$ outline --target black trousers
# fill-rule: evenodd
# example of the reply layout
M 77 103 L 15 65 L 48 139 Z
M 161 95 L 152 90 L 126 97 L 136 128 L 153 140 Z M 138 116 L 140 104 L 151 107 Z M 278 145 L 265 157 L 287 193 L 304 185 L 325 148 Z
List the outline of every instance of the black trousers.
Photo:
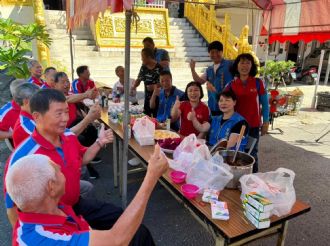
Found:
M 122 208 L 116 206 L 112 204 L 97 200 L 97 199 L 88 198 L 84 198 L 80 197 L 79 201 L 73 207 L 73 209 L 77 215 L 81 215 L 88 223 L 93 229 L 100 230 L 106 230 L 111 229 L 123 212 Z M 144 225 L 140 225 L 138 230 L 132 240 L 130 245 L 135 246 L 143 246 L 141 245 L 151 246 L 155 245 L 152 237 L 150 232 Z M 120 237 L 120 235 L 117 236 Z

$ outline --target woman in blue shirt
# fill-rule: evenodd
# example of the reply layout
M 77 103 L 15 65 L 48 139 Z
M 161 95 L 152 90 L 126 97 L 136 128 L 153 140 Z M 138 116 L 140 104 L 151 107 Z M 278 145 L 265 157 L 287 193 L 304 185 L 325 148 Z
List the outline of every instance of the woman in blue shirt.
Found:
M 235 148 L 237 143 L 239 134 L 242 127 L 245 124 L 246 128 L 243 139 L 240 146 L 240 150 L 244 151 L 246 145 L 248 140 L 247 136 L 248 130 L 248 124 L 244 118 L 239 114 L 234 111 L 234 107 L 236 103 L 236 95 L 231 91 L 221 92 L 218 103 L 220 110 L 223 114 L 219 116 L 214 116 L 210 119 L 212 119 L 211 126 L 209 134 L 209 144 L 212 146 L 216 144 L 220 141 L 227 141 L 226 148 L 229 149 Z

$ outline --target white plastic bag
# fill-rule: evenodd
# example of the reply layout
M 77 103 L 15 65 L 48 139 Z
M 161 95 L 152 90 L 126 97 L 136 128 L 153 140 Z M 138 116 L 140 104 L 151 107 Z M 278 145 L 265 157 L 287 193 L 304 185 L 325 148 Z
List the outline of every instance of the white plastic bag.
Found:
M 191 167 L 187 174 L 186 181 L 188 183 L 196 185 L 200 188 L 199 192 L 202 193 L 207 188 L 217 190 L 219 191 L 224 189 L 228 182 L 233 178 L 233 174 L 228 171 L 225 167 L 214 164 L 211 160 L 204 160 L 200 159 L 198 162 Z
M 177 159 L 172 160 L 168 158 L 168 160 L 170 168 L 175 169 L 173 170 L 181 171 L 187 173 L 191 167 L 193 162 L 193 154 L 191 153 L 182 152 Z
M 173 169 L 178 171 L 182 171 L 186 173 L 187 173 L 192 166 L 199 160 L 210 159 L 211 157 L 210 153 L 207 146 L 204 144 L 201 145 L 195 134 L 191 134 L 183 140 L 180 144 L 176 149 L 173 154 L 174 159 L 173 160 L 169 159 L 169 166 Z
M 274 207 L 271 213 L 278 216 L 282 216 L 288 214 L 291 210 L 296 200 L 296 196 L 294 187 L 293 182 L 295 177 L 295 173 L 291 170 L 284 168 L 279 168 L 275 171 L 263 173 L 259 173 L 244 175 L 240 178 L 241 188 L 242 186 L 242 192 L 241 199 L 244 199 L 245 194 L 252 192 L 256 192 L 263 196 L 267 198 L 273 203 Z
M 183 152 L 189 153 L 193 153 L 195 149 L 199 144 L 198 140 L 195 134 L 190 134 L 189 136 L 185 137 L 181 143 L 177 147 L 174 151 L 173 153 L 173 157 L 174 159 L 178 159 L 179 155 Z
M 146 116 L 145 116 L 141 118 L 137 118 L 133 126 L 134 137 L 140 145 L 153 145 L 154 143 L 155 124 Z

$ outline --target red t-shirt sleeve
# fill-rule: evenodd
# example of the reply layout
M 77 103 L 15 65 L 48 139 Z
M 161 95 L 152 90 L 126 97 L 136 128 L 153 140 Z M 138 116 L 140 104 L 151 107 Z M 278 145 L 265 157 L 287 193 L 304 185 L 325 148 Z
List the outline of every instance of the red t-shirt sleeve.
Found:
M 8 120 L 8 115 L 7 115 L 2 119 L 4 120 L 0 121 L 0 130 L 3 131 L 9 131 L 9 130 L 11 126 L 9 118 Z
M 202 120 L 203 122 L 201 123 L 208 122 L 209 122 L 210 114 L 210 112 L 208 106 L 207 107 L 204 103 L 203 107 L 203 111 L 202 116 L 203 116 Z
M 89 88 L 95 88 L 95 82 L 91 80 L 89 80 Z
M 89 147 L 86 147 L 80 144 L 80 142 L 79 142 L 77 137 L 76 136 L 76 141 L 77 147 L 82 158 L 83 158 L 83 157 L 86 152 L 88 148 Z

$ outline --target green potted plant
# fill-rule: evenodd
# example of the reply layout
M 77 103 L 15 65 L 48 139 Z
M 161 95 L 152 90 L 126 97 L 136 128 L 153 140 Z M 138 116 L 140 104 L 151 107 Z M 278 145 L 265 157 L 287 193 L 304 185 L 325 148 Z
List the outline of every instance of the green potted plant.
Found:
M 296 64 L 292 61 L 274 61 L 270 60 L 266 62 L 265 66 L 261 67 L 260 70 L 260 74 L 262 74 L 265 79 L 266 82 L 271 83 L 272 87 L 275 87 L 275 90 L 281 84 L 290 84 L 293 82 L 293 78 L 289 76 L 290 68 L 291 68 Z
M 27 67 L 27 63 L 32 52 L 32 46 L 31 42 L 34 40 L 37 40 L 49 47 L 52 41 L 47 32 L 45 26 L 40 25 L 35 23 L 29 24 L 24 25 L 13 22 L 13 20 L 0 18 L 0 39 L 3 42 L 0 48 L 0 70 L 5 70 L 6 75 L 12 76 L 16 78 L 29 78 L 29 72 Z

